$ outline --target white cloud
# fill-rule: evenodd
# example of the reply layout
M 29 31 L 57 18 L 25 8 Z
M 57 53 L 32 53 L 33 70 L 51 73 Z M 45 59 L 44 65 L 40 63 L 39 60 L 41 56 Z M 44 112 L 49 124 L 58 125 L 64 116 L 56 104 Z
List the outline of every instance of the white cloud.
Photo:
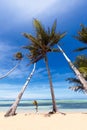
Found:
M 50 88 L 49 84 L 48 84 L 44 82 L 40 83 L 42 84 L 38 83 L 34 83 L 30 84 L 29 85 L 27 89 L 24 93 L 22 98 L 36 99 L 45 98 L 45 99 L 50 98 L 51 100 Z M 82 93 L 77 93 L 72 91 L 68 89 L 69 84 L 65 82 L 55 82 L 54 84 L 54 88 L 55 96 L 57 99 L 61 99 L 62 97 L 62 99 L 77 98 L 86 98 L 86 95 Z M 14 98 L 15 99 L 20 91 L 22 87 L 22 85 L 16 84 L 4 84 L 0 83 L 0 99 L 7 99 L 12 98 L 10 99 Z
M 59 17 L 57 16 L 62 14 L 60 13 L 64 13 L 65 15 L 66 11 L 68 13 L 76 7 L 81 4 L 83 0 L 75 0 L 69 1 L 71 0 L 64 0 L 66 1 L 62 0 L 63 1 L 59 0 L 36 0 L 38 1 L 32 0 L 3 0 L 0 4 L 0 10 L 1 14 L 0 27 L 2 31 L 2 32 L 7 30 L 9 31 L 10 29 L 11 28 L 24 25 L 27 23 L 29 24 L 29 21 L 33 18 L 41 17 L 42 18 L 44 17 L 46 19 L 48 15 L 50 16 L 54 14 L 58 15 L 55 17 Z
M 68 72 L 63 74 L 56 72 L 58 73 L 54 73 L 52 77 L 54 77 L 52 78 L 56 80 L 54 81 L 66 80 L 66 79 L 74 76 L 76 75 L 72 72 L 73 73 L 69 72 L 68 74 Z
M 32 0 L 12 0 L 14 1 L 8 0 L 3 0 L 0 5 L 0 12 L 3 13 L 0 23 L 0 28 L 4 27 L 3 28 L 2 31 L 5 30 L 7 30 L 11 28 L 12 27 L 16 27 L 14 26 L 18 24 L 19 25 L 25 23 L 26 23 L 26 20 L 29 24 L 29 19 L 30 21 L 32 17 L 33 18 L 37 16 L 38 14 L 42 14 L 40 13 L 46 10 L 45 9 L 49 8 L 56 0 L 50 0 L 46 1 L 46 0 L 45 1 L 39 0 L 36 1 Z
M 18 48 L 16 47 L 13 45 L 14 46 L 10 45 L 8 44 L 10 43 L 0 41 L 0 52 L 6 53 L 12 50 Z
M 2 41 L 0 41 L 0 60 L 3 60 L 3 63 L 5 59 L 6 61 L 8 60 L 8 57 L 12 57 L 13 56 L 12 54 L 13 54 L 14 51 L 18 48 L 15 46 L 14 45 L 10 45 L 8 42 L 2 42 Z M 6 59 L 7 59 L 7 60 Z

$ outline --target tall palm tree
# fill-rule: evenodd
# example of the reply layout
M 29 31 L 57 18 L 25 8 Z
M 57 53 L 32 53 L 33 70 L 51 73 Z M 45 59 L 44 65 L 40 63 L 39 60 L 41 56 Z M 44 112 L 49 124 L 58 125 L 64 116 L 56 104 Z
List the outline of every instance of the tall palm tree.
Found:
M 67 56 L 60 46 L 58 45 L 57 45 L 59 49 L 62 53 L 67 61 L 74 72 L 80 81 L 83 86 L 84 90 L 87 91 L 87 82 L 81 73 L 80 70 L 78 70 L 75 66 Z
M 78 69 L 82 74 L 86 81 L 87 81 L 87 56 L 81 55 L 83 56 L 78 56 L 75 61 L 74 63 Z M 69 78 L 66 80 L 70 82 L 68 83 L 72 83 L 75 85 L 70 87 L 69 88 L 75 91 L 84 91 L 82 92 L 87 93 L 87 90 L 84 89 L 83 85 L 79 79 L 75 78 Z
M 17 61 L 18 59 L 18 63 L 9 71 L 5 74 L 1 76 L 0 75 L 0 79 L 2 79 L 6 77 L 16 69 L 20 63 L 23 57 L 22 53 L 21 52 L 17 52 L 14 56 Z
M 45 29 L 40 22 L 41 21 L 39 21 L 36 19 L 34 19 L 34 25 L 36 32 L 36 37 L 32 36 L 31 34 L 25 33 L 23 35 L 30 40 L 30 44 L 24 47 L 24 48 L 29 50 L 28 58 L 29 58 L 31 62 L 29 63 L 34 63 L 40 61 L 38 60 L 44 59 L 45 61 L 48 74 L 49 81 L 50 85 L 50 89 L 52 98 L 53 109 L 52 110 L 53 113 L 57 112 L 57 108 L 55 98 L 53 86 L 52 79 L 50 71 L 48 64 L 48 60 L 47 53 L 54 52 L 59 52 L 58 48 L 55 47 L 55 46 L 60 40 L 61 39 L 65 36 L 65 33 L 59 34 L 61 33 L 56 33 L 56 20 L 55 20 L 51 29 L 49 27 L 48 30 L 45 30 Z
M 15 115 L 16 114 L 16 110 L 19 103 L 25 90 L 27 87 L 30 81 L 30 80 L 34 73 L 36 65 L 36 63 L 34 63 L 34 67 L 33 67 L 32 71 L 28 77 L 24 85 L 21 89 L 15 101 L 11 106 L 4 116 L 6 117 Z
M 75 36 L 75 38 L 85 44 L 86 44 L 86 46 L 78 48 L 75 50 L 73 51 L 80 51 L 87 50 L 87 27 L 85 27 L 82 23 L 81 25 L 81 29 L 82 30 L 78 31 L 78 36 Z

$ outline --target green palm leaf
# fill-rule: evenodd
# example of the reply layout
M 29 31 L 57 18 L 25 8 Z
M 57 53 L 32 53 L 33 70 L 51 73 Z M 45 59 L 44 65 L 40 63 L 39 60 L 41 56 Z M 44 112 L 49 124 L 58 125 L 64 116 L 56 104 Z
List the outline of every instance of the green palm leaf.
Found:
M 80 47 L 82 48 L 75 49 L 74 52 L 82 51 L 87 49 L 87 47 Z
M 74 64 L 78 69 L 85 79 L 86 81 L 87 79 L 87 56 L 81 55 L 82 56 L 78 56 L 75 61 Z M 66 80 L 70 82 L 68 83 L 72 83 L 76 86 L 68 87 L 71 89 L 75 91 L 80 91 L 87 92 L 86 89 L 85 91 L 82 83 L 81 83 L 79 79 L 75 78 L 69 78 Z
M 68 33 L 66 32 L 65 32 L 60 35 L 60 39 L 62 39 L 64 37 L 66 37 L 64 36 Z
M 83 43 L 87 45 L 87 26 L 86 28 L 83 24 L 79 25 L 81 26 L 81 30 L 79 32 L 78 30 L 78 35 L 76 36 L 73 37 L 75 38 Z M 82 48 L 78 48 L 74 50 L 75 52 L 82 51 L 87 49 L 87 47 L 80 47 Z
M 56 31 L 57 24 L 57 20 L 55 20 L 52 27 L 51 32 L 51 37 L 53 37 L 55 35 Z
M 66 82 L 67 81 L 69 81 L 69 83 L 81 84 L 80 80 L 75 78 L 67 78 Z

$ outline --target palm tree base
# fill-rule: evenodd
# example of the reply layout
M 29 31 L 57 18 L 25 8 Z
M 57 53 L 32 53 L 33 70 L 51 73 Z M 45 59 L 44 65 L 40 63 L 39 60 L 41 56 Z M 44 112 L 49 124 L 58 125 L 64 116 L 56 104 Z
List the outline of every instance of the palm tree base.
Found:
M 47 114 L 53 114 L 57 113 L 57 111 L 51 111 Z
M 17 112 L 16 114 L 14 108 L 10 108 L 4 116 L 6 116 L 4 117 L 13 116 L 17 114 Z

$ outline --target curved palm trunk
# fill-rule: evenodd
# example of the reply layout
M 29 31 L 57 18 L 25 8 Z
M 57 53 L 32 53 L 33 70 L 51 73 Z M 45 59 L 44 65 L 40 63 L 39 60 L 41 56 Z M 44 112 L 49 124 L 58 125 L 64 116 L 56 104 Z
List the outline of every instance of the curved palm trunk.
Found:
M 52 81 L 52 79 L 50 71 L 48 64 L 48 60 L 46 56 L 45 58 L 45 61 L 48 74 L 49 81 L 50 85 L 50 89 L 52 98 L 53 110 L 52 112 L 54 113 L 57 112 L 57 108 L 56 103 L 54 92 Z
M 74 72 L 77 76 L 79 80 L 80 80 L 83 85 L 83 87 L 87 92 L 87 82 L 82 75 L 78 70 L 73 64 L 70 59 L 69 59 L 65 53 L 59 45 L 57 45 L 59 49 L 62 53 L 67 61 Z
M 12 69 L 5 74 L 1 76 L 0 75 L 0 79 L 2 79 L 6 77 L 16 69 L 20 63 L 20 60 Z
M 12 106 L 11 106 L 7 112 L 4 116 L 6 117 L 15 115 L 16 114 L 16 110 L 19 103 L 24 92 L 28 85 L 30 80 L 34 73 L 36 65 L 36 64 L 35 62 L 34 67 L 30 75 L 28 76 L 27 80 L 19 93 L 15 101 Z

